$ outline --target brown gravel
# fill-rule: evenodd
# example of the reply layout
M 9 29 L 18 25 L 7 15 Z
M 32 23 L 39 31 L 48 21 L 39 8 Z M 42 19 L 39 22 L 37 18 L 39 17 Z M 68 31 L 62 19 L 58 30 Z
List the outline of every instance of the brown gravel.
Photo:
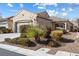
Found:
M 14 44 L 10 43 L 3 41 L 5 42 L 0 42 L 0 43 L 5 44 L 11 45 L 23 48 L 32 50 L 36 50 L 42 47 L 39 45 L 34 46 L 36 47 L 30 47 L 17 44 Z
M 77 39 L 75 38 L 77 34 L 75 33 L 71 33 L 68 35 L 63 35 L 63 37 L 68 39 L 75 40 L 75 42 L 67 43 L 64 44 L 66 45 L 56 48 L 51 48 L 51 50 L 47 53 L 54 54 L 58 51 L 65 51 L 75 53 L 79 53 L 79 39 Z

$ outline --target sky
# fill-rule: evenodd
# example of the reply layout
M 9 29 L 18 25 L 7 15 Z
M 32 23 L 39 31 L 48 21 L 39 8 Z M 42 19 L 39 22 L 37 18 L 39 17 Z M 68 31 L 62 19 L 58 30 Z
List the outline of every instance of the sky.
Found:
M 0 16 L 4 17 L 4 18 L 12 16 L 15 16 L 20 9 L 23 9 L 31 11 L 35 13 L 46 11 L 47 11 L 47 13 L 51 16 L 55 16 L 68 19 L 70 20 L 74 20 L 78 18 L 79 18 L 79 4 L 75 3 L 77 4 L 73 3 L 0 3 Z

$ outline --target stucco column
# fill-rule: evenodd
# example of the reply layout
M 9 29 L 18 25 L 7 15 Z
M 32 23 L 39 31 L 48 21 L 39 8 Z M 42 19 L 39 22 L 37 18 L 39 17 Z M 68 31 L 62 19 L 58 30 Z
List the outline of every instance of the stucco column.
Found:
M 67 30 L 67 23 L 65 21 L 65 30 Z
M 20 31 L 20 26 L 21 25 L 17 24 L 17 33 L 21 32 Z
M 15 34 L 15 23 L 13 23 L 12 29 Z

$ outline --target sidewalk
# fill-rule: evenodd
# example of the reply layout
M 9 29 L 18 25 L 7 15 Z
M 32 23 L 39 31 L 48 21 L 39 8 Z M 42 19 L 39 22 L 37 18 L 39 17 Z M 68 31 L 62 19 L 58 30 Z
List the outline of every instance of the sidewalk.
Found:
M 45 52 L 36 51 L 27 49 L 22 48 L 9 45 L 5 44 L 0 44 L 0 48 L 14 52 L 25 55 L 30 56 L 54 56 L 51 54 L 49 54 Z
M 79 56 L 79 54 L 70 52 L 62 51 L 56 51 L 58 52 L 54 55 L 57 56 Z

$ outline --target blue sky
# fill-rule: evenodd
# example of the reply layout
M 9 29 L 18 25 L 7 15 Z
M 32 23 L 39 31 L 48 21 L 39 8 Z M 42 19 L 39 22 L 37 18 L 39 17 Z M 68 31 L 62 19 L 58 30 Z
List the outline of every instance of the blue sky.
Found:
M 75 3 L 77 4 L 72 3 L 68 4 L 70 3 L 0 3 L 0 15 L 4 17 L 15 16 L 17 12 L 21 9 L 24 9 L 29 10 L 35 13 L 42 12 L 43 11 L 47 11 L 50 16 L 55 16 L 65 18 L 72 20 L 74 20 L 78 18 L 79 18 L 79 4 Z

